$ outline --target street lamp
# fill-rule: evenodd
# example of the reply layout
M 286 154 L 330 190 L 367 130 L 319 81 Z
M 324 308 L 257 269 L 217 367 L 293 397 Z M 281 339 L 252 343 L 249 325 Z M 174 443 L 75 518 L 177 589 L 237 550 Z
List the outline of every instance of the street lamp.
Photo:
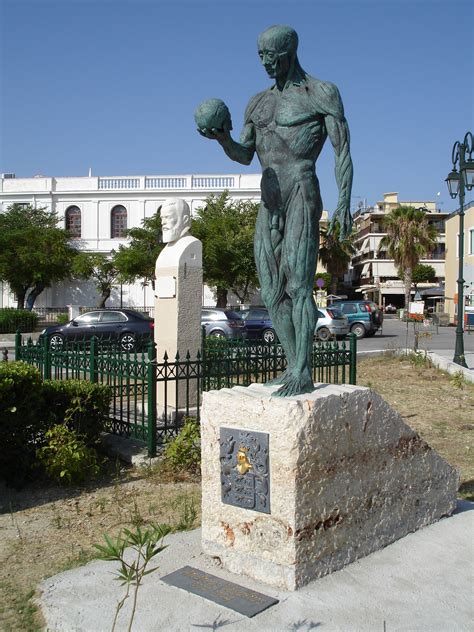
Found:
M 464 243 L 464 205 L 465 189 L 472 190 L 474 183 L 474 161 L 472 157 L 474 147 L 473 136 L 471 132 L 467 132 L 462 143 L 458 141 L 454 144 L 452 152 L 452 158 L 453 168 L 446 179 L 447 184 L 450 196 L 453 200 L 459 195 L 459 231 L 458 246 L 459 268 L 457 283 L 458 289 L 458 310 L 456 332 L 455 352 L 453 362 L 467 368 L 465 360 L 463 335 L 464 329 L 464 290 L 463 267 Z

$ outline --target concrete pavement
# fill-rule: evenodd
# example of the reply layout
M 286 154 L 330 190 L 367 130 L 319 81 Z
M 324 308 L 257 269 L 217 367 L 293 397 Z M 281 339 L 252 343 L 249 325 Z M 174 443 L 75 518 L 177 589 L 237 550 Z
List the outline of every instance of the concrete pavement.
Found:
M 278 590 L 225 571 L 200 551 L 200 530 L 175 534 L 167 537 L 168 548 L 156 559 L 159 569 L 146 577 L 139 594 L 134 631 L 188 632 L 199 628 L 213 630 L 223 627 L 230 632 L 245 630 L 262 632 L 297 631 L 304 632 L 318 628 L 327 632 L 470 632 L 474 622 L 473 594 L 474 542 L 472 536 L 474 524 L 474 503 L 459 502 L 457 513 L 406 537 L 332 574 L 315 581 L 296 593 Z M 83 567 L 68 571 L 43 581 L 39 600 L 49 632 L 99 632 L 110 630 L 117 602 L 123 594 L 123 589 L 113 578 L 114 562 L 94 561 Z M 161 576 L 188 565 L 278 599 L 279 603 L 250 619 L 220 605 L 159 581 Z M 131 597 L 121 612 L 117 630 L 126 630 L 131 603 Z

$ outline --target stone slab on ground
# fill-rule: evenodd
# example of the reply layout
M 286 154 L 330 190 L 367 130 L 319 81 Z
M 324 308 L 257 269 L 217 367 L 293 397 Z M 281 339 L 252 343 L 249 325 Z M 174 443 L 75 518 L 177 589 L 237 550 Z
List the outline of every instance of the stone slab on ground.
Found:
M 383 632 L 384 628 L 388 632 L 467 632 L 473 628 L 474 612 L 472 597 L 474 558 L 474 503 L 459 502 L 457 513 L 403 538 L 385 548 L 357 561 L 341 570 L 317 580 L 294 593 L 269 587 L 248 578 L 237 576 L 214 565 L 212 559 L 200 552 L 201 530 L 167 536 L 168 546 L 158 558 L 159 570 L 145 578 L 139 595 L 134 630 L 141 632 L 191 632 L 201 629 L 217 629 L 222 625 L 226 632 L 241 632 L 244 625 L 248 632 L 305 632 L 316 628 L 326 632 Z M 74 569 L 44 580 L 40 586 L 42 593 L 39 600 L 49 632 L 110 632 L 116 604 L 123 594 L 119 583 L 113 579 L 114 562 L 94 561 L 83 567 Z M 159 578 L 185 565 L 190 565 L 276 598 L 280 602 L 250 620 L 224 607 L 161 582 Z M 124 607 L 117 630 L 127 630 L 130 603 Z
M 248 387 L 237 387 L 204 393 L 201 414 L 202 458 L 202 507 L 203 551 L 220 558 L 226 569 L 293 591 L 316 578 L 331 572 L 453 512 L 459 481 L 458 473 L 407 425 L 396 411 L 373 390 L 351 385 L 317 384 L 311 393 L 285 398 L 271 397 L 278 386 L 254 384 Z M 235 488 L 235 496 L 241 498 L 240 507 L 220 501 L 223 488 L 227 496 Z M 234 452 L 240 445 L 241 459 L 250 459 L 243 476 Z M 271 514 L 258 507 L 269 488 Z M 257 437 L 269 437 L 265 446 Z

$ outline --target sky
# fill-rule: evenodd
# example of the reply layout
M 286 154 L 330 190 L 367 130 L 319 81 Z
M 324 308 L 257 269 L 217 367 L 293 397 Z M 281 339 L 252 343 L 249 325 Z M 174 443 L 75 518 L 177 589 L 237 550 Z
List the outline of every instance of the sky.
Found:
M 453 211 L 458 204 L 449 198 L 444 180 L 451 169 L 452 144 L 474 129 L 474 42 L 472 34 L 474 3 L 469 0 L 15 0 L 0 0 L 0 173 L 15 173 L 17 177 L 88 175 L 129 175 L 257 173 L 261 170 L 256 156 L 248 168 L 230 160 L 217 143 L 199 136 L 192 116 L 198 104 L 209 97 L 223 98 L 232 113 L 234 138 L 239 138 L 248 99 L 272 85 L 257 56 L 257 36 L 271 24 L 289 24 L 299 35 L 298 59 L 308 74 L 339 86 L 350 131 L 354 175 L 352 209 L 365 200 L 368 206 L 381 200 L 384 192 L 398 192 L 400 200 L 437 201 L 442 211 Z M 337 188 L 334 177 L 334 156 L 329 139 L 316 165 L 325 208 L 332 213 L 337 203 Z

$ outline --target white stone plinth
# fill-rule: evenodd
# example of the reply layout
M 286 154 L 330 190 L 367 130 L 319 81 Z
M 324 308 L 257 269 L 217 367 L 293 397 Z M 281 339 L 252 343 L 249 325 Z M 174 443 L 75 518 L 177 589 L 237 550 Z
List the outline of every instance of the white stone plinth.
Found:
M 379 395 L 370 389 L 347 385 L 316 384 L 314 393 L 287 398 L 270 397 L 276 387 L 254 385 L 204 393 L 201 417 L 202 441 L 202 544 L 204 552 L 221 558 L 223 565 L 233 572 L 245 574 L 268 584 L 294 590 L 317 578 L 334 571 L 454 511 L 459 474 L 421 439 Z M 221 503 L 220 427 L 250 430 L 269 433 L 270 485 L 270 515 Z
M 185 361 L 188 350 L 191 360 L 195 360 L 197 353 L 201 348 L 202 271 L 202 243 L 189 234 L 175 241 L 167 244 L 158 257 L 155 270 L 155 335 L 157 362 L 161 363 L 166 351 L 170 363 L 174 361 L 178 352 L 181 361 Z M 196 405 L 197 398 L 198 380 L 190 380 L 187 386 L 184 380 L 157 381 L 157 402 L 159 411 L 167 400 L 167 413 L 173 416 L 175 408 L 185 408 L 188 402 L 191 407 Z

